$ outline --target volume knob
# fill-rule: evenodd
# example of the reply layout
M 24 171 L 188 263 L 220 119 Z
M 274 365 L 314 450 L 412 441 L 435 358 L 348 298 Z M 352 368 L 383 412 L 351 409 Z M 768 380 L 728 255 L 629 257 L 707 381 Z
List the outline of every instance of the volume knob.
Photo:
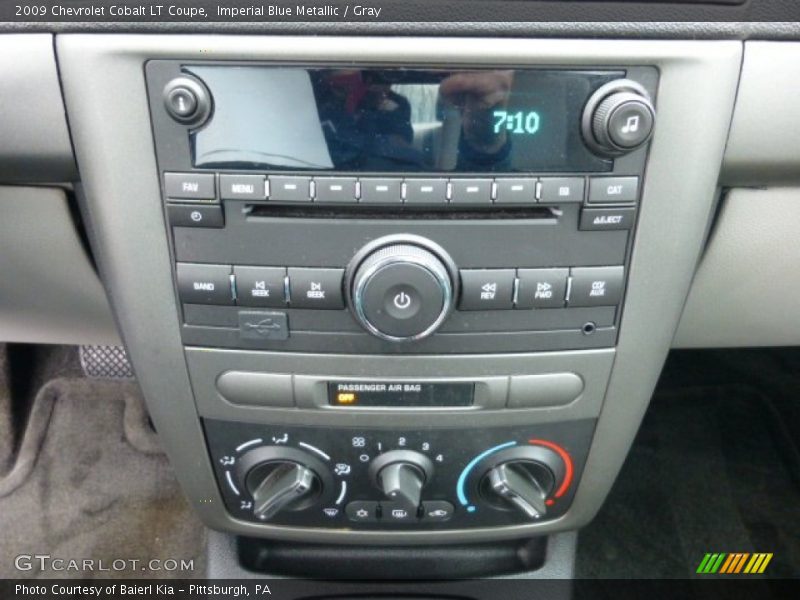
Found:
M 599 154 L 612 157 L 628 153 L 644 145 L 651 137 L 655 121 L 655 110 L 646 91 L 637 83 L 627 80 L 618 80 L 602 86 L 592 96 L 587 104 L 583 119 L 583 133 L 588 144 Z
M 382 339 L 395 342 L 418 340 L 432 334 L 449 315 L 454 299 L 454 267 L 441 249 L 437 254 L 420 240 L 400 238 L 392 244 L 387 238 L 384 245 L 373 250 L 366 249 L 356 257 L 350 267 L 351 277 L 348 291 L 352 310 L 357 321 L 369 332 Z

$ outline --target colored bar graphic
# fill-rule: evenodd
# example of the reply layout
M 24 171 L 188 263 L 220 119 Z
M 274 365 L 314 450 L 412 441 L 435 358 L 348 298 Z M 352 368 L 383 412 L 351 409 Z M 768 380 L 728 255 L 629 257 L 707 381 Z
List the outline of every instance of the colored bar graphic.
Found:
M 706 553 L 695 573 L 702 574 L 763 574 L 767 566 L 773 557 L 773 553 Z

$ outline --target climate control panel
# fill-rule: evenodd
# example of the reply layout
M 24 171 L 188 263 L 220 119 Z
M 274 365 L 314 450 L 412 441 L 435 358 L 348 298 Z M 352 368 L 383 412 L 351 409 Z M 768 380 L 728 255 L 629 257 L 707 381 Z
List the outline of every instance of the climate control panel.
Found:
M 324 528 L 389 529 L 465 528 L 512 525 L 555 518 L 566 513 L 577 487 L 594 428 L 594 420 L 539 425 L 483 428 L 467 431 L 448 429 L 421 429 L 405 431 L 352 428 L 337 429 L 335 433 L 325 428 L 268 426 L 206 419 L 204 425 L 216 476 L 228 512 L 236 518 L 273 525 Z

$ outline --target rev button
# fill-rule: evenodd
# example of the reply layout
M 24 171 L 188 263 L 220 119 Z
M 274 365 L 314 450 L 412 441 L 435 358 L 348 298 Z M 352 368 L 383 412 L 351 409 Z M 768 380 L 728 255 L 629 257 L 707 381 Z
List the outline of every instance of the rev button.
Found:
M 514 269 L 484 269 L 482 270 L 461 270 L 462 293 L 459 306 L 459 310 L 488 310 L 509 309 L 513 308 L 513 292 L 515 273 Z

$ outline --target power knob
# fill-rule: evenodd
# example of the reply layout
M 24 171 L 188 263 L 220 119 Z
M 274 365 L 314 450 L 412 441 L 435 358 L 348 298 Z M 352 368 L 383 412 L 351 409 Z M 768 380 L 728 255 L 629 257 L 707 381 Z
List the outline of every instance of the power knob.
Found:
M 647 91 L 638 83 L 624 79 L 611 82 L 599 88 L 590 98 L 584 110 L 582 122 L 582 131 L 587 144 L 598 154 L 610 157 L 620 156 L 629 153 L 646 144 L 652 134 L 655 122 L 655 111 Z
M 404 342 L 422 339 L 434 333 L 447 317 L 452 309 L 458 278 L 452 261 L 443 249 L 426 239 L 415 236 L 388 236 L 370 244 L 359 252 L 348 267 L 347 296 L 354 317 L 368 332 L 384 340 L 395 342 Z

